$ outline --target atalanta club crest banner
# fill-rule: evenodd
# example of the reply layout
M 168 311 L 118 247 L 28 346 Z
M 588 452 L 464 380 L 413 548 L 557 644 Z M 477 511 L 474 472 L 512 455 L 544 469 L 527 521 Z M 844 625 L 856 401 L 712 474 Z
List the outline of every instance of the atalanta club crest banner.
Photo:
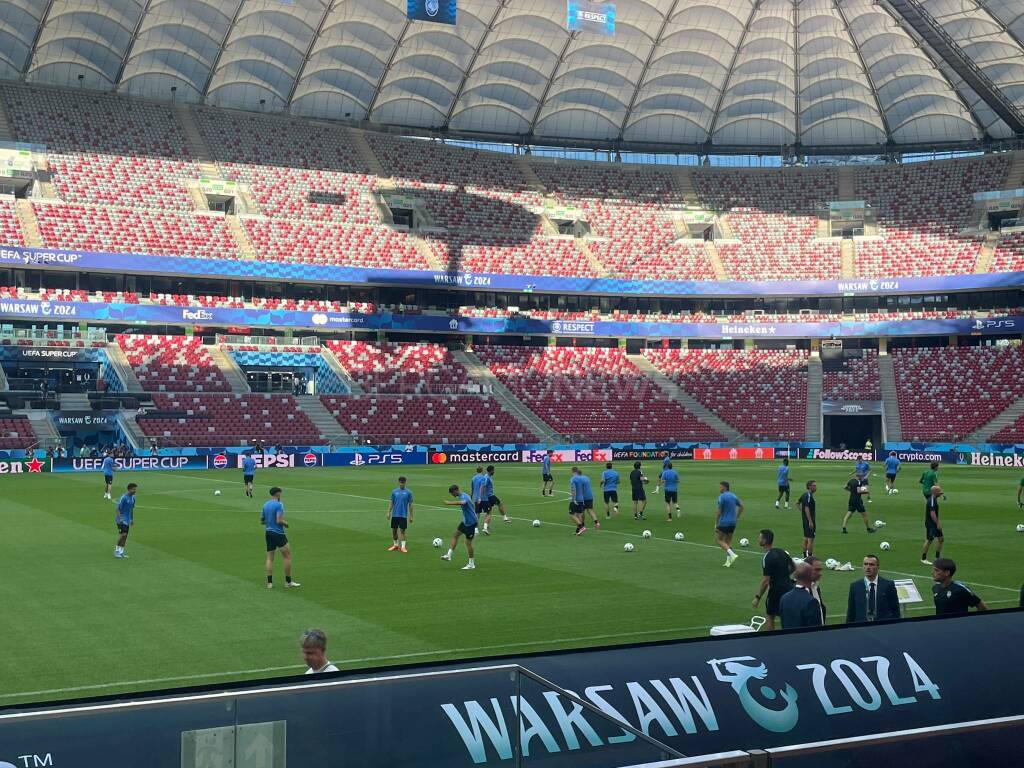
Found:
M 408 18 L 413 20 L 447 24 L 456 25 L 456 13 L 457 7 L 456 0 L 408 0 L 407 11 Z

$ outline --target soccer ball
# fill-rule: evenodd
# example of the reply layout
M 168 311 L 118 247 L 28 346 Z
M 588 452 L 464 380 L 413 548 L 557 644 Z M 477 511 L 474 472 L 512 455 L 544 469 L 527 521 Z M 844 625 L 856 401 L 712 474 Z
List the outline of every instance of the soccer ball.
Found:
M 824 562 L 827 569 L 833 570 L 838 567 L 839 564 L 837 560 L 833 558 L 829 558 Z
M 741 538 L 739 542 L 739 543 L 741 547 L 745 547 L 749 546 L 749 542 L 750 543 L 748 538 Z
M 893 494 L 899 494 L 899 492 L 900 492 L 898 488 L 893 488 L 892 491 Z
M 624 544 L 623 549 L 626 552 L 632 552 L 634 549 L 634 544 L 628 542 Z
M 652 536 L 652 532 L 649 530 L 644 530 L 642 533 L 642 537 L 645 539 L 650 539 Z
M 434 548 L 440 548 L 443 544 L 443 540 L 439 537 L 435 538 L 434 538 L 432 543 Z
M 864 495 L 864 494 L 868 494 L 870 492 L 870 488 L 867 486 L 859 486 L 857 490 L 859 494 Z
M 677 532 L 674 537 L 676 541 L 682 541 L 685 539 L 685 535 L 681 532 Z
M 538 518 L 532 521 L 532 526 L 536 528 L 541 526 L 541 522 Z
M 874 524 L 875 528 L 880 528 L 886 526 L 886 525 L 885 521 L 881 520 L 876 520 Z
M 214 490 L 214 496 L 220 496 L 222 492 L 218 489 L 219 490 Z
M 1024 524 L 1018 524 L 1016 527 L 1016 531 L 1019 533 L 1024 533 Z
M 890 550 L 891 546 L 889 542 L 885 541 L 883 541 L 880 545 L 880 549 L 884 551 L 886 551 Z

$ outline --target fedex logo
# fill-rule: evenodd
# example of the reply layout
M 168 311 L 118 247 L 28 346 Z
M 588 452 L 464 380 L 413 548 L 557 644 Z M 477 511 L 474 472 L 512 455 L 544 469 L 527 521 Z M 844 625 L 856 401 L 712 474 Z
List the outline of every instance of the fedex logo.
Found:
M 196 310 L 182 309 L 182 320 L 188 320 L 209 321 L 213 319 L 213 314 L 205 310 Z

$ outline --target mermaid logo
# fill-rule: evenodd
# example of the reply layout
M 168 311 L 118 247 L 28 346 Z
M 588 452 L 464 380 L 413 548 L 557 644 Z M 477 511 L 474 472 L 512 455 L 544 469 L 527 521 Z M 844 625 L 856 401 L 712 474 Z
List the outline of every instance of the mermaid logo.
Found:
M 748 685 L 753 680 L 764 680 L 767 675 L 767 668 L 765 664 L 750 656 L 742 656 L 708 661 L 719 681 L 730 684 L 737 695 L 744 710 L 748 716 L 764 729 L 778 733 L 790 732 L 797 724 L 799 717 L 797 701 L 798 695 L 796 690 L 787 683 L 784 690 L 778 691 L 766 685 L 759 686 L 758 693 L 766 700 L 773 701 L 780 697 L 786 704 L 780 709 L 765 706 L 756 700 Z

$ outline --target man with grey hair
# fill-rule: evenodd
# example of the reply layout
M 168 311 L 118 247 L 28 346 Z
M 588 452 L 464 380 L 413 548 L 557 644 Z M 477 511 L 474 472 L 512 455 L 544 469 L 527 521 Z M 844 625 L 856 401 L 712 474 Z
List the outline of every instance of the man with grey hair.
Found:
M 321 629 L 307 629 L 302 635 L 300 641 L 304 661 L 308 668 L 304 674 L 308 675 L 332 672 L 339 672 L 338 668 L 328 660 L 326 655 L 327 639 L 325 634 Z
M 793 575 L 795 583 L 794 588 L 787 592 L 780 601 L 780 613 L 783 629 L 820 626 L 824 625 L 824 617 L 821 604 L 814 597 L 812 593 L 814 578 L 814 570 L 812 565 L 806 562 L 802 562 L 796 565 Z

